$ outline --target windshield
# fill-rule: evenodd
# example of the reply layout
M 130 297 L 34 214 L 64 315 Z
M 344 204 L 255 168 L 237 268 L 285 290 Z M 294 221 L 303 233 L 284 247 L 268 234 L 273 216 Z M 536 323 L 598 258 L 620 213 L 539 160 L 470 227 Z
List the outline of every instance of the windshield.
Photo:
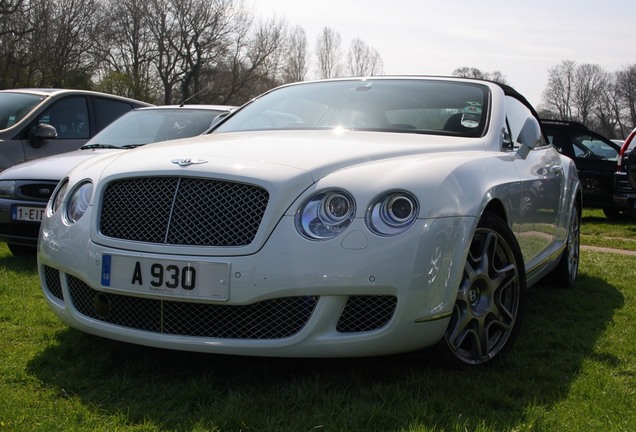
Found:
M 200 135 L 209 130 L 214 120 L 223 110 L 205 109 L 175 108 L 164 108 L 160 109 L 144 109 L 132 111 L 124 115 L 109 125 L 84 145 L 83 147 L 99 145 L 104 146 L 129 147 L 151 143 Z
M 454 82 L 430 79 L 364 79 L 302 83 L 277 89 L 261 97 L 243 108 L 218 127 L 215 132 L 303 129 L 329 129 L 340 128 L 354 130 L 442 134 L 476 137 L 482 135 L 486 128 L 489 88 L 478 83 Z
M 6 129 L 11 127 L 22 119 L 36 107 L 45 97 L 37 95 L 17 93 L 7 92 L 0 92 L 0 129 Z

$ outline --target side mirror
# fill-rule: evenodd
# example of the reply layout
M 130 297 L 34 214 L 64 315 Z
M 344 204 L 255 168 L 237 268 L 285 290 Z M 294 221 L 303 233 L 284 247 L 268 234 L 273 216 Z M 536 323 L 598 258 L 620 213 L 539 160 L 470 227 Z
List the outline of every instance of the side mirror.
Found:
M 518 136 L 517 141 L 520 145 L 518 153 L 521 157 L 525 159 L 531 150 L 537 147 L 544 146 L 546 142 L 538 122 L 534 117 L 528 117 L 525 122 Z
M 33 135 L 32 144 L 35 147 L 40 147 L 44 140 L 52 139 L 57 137 L 57 131 L 55 127 L 48 124 L 42 123 L 37 126 L 34 136 Z
M 214 118 L 211 124 L 211 128 L 215 126 L 230 115 L 232 112 L 232 110 L 228 111 L 226 111 L 219 114 Z
M 51 125 L 43 123 L 42 123 L 38 125 L 38 126 L 35 133 L 35 138 L 40 139 L 47 139 L 56 138 L 57 136 L 57 132 L 55 127 Z

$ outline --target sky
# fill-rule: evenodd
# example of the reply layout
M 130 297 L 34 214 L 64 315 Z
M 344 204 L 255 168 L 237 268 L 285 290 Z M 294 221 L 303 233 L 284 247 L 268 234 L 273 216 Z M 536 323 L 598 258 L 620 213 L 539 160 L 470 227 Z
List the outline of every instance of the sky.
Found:
M 501 71 L 509 84 L 525 96 L 537 108 L 542 101 L 542 95 L 548 80 L 548 70 L 565 60 L 599 65 L 609 72 L 614 72 L 636 63 L 636 0 L 371 0 L 253 0 L 255 15 L 265 19 L 284 18 L 290 26 L 300 26 L 305 30 L 312 55 L 321 29 L 328 27 L 340 34 L 342 41 L 341 49 L 345 52 L 354 38 L 359 38 L 379 53 L 383 61 L 385 74 L 450 75 L 459 67 L 475 67 L 484 72 Z M 316 62 L 311 56 L 310 76 Z

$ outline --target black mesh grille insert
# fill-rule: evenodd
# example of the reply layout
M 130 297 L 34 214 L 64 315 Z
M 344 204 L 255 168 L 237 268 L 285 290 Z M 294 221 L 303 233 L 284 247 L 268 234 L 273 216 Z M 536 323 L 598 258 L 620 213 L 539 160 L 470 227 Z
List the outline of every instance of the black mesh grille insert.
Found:
M 55 269 L 45 265 L 44 270 L 45 284 L 47 289 L 52 295 L 61 300 L 63 300 L 63 296 L 61 284 L 59 271 Z
M 95 291 L 80 279 L 67 275 L 73 305 L 83 315 L 112 324 L 130 328 L 174 335 L 182 335 L 204 337 L 243 339 L 273 339 L 289 337 L 299 332 L 309 319 L 318 301 L 318 297 L 289 297 L 269 300 L 247 305 L 226 305 L 197 303 L 141 298 Z
M 252 243 L 258 229 L 266 208 L 269 196 L 266 190 L 253 185 L 208 179 L 180 177 L 147 177 L 126 179 L 113 182 L 106 187 L 102 200 L 102 210 L 100 224 L 101 233 L 108 237 L 152 243 L 163 243 L 179 245 L 214 246 L 243 246 Z
M 348 299 L 342 314 L 339 320 L 336 328 L 338 332 L 347 333 L 367 331 L 378 329 L 382 327 L 388 323 L 392 317 L 397 303 L 397 297 L 388 295 L 362 295 L 358 296 L 350 296 Z

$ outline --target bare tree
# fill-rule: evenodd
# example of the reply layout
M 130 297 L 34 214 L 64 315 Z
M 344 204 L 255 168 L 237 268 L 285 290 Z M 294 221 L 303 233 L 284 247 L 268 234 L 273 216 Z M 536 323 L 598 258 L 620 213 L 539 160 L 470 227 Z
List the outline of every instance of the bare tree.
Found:
M 275 18 L 253 24 L 246 19 L 240 21 L 247 24 L 236 34 L 231 57 L 213 73 L 218 80 L 215 87 L 219 96 L 223 96 L 222 103 L 241 104 L 253 97 L 279 84 L 280 77 L 284 66 L 283 57 L 288 46 L 287 29 L 287 24 L 283 19 Z
M 297 82 L 305 80 L 308 70 L 308 56 L 307 39 L 305 31 L 301 27 L 297 26 L 290 31 L 288 42 L 288 54 L 286 63 L 283 69 L 282 82 L 284 83 Z
M 620 94 L 620 89 L 618 83 L 618 73 L 607 74 L 607 79 L 597 104 L 595 106 L 595 118 L 598 125 L 594 128 L 601 134 L 612 137 L 625 137 L 628 132 L 624 119 Z
M 9 88 L 19 86 L 23 83 L 27 83 L 28 74 L 25 74 L 25 70 L 33 61 L 33 57 L 29 45 L 26 41 L 26 36 L 34 30 L 31 20 L 29 19 L 30 11 L 30 3 L 25 0 L 0 0 L 0 88 Z
M 355 38 L 352 42 L 347 55 L 347 65 L 349 74 L 353 76 L 368 76 L 383 74 L 383 62 L 377 50 L 369 46 L 359 38 Z
M 31 52 L 38 61 L 34 65 L 36 72 L 33 84 L 39 86 L 68 87 L 74 88 L 79 87 L 90 88 L 91 83 L 90 79 L 93 73 L 95 65 L 91 50 L 93 46 L 92 31 L 96 24 L 98 0 L 56 0 L 50 1 L 40 0 L 33 3 L 31 18 L 34 29 L 28 36 Z
M 175 18 L 175 13 L 173 7 L 174 2 L 171 0 L 149 0 L 149 6 L 148 10 L 149 16 L 148 23 L 150 32 L 152 33 L 155 46 L 155 54 L 153 58 L 154 69 L 162 90 L 164 104 L 172 104 L 174 88 L 182 78 L 184 72 L 183 61 L 180 51 L 181 51 L 177 36 L 178 30 Z
M 233 19 L 235 4 L 241 3 L 230 0 L 173 0 L 179 32 L 177 36 L 179 39 L 185 68 L 180 88 L 182 98 L 195 102 L 203 89 L 202 84 L 202 75 L 203 69 L 221 63 L 226 56 L 230 42 L 230 38 L 237 24 Z
M 607 74 L 599 65 L 587 64 L 582 64 L 575 68 L 574 92 L 572 100 L 576 110 L 578 119 L 584 124 L 590 123 L 592 114 L 595 108 L 598 104 L 606 87 L 608 79 Z
M 500 71 L 486 72 L 480 70 L 480 69 L 472 67 L 462 67 L 455 69 L 452 73 L 453 76 L 478 79 L 488 80 L 504 84 L 508 84 L 506 78 Z
M 617 73 L 617 85 L 622 105 L 626 111 L 627 120 L 632 126 L 636 126 L 636 65 L 633 65 L 626 67 Z
M 566 120 L 574 120 L 573 109 L 574 90 L 576 77 L 576 62 L 569 60 L 565 60 L 558 65 L 553 67 L 548 70 L 548 83 L 543 95 L 543 101 L 551 111 L 555 111 L 556 116 L 561 119 Z
M 316 47 L 318 78 L 326 79 L 341 76 L 341 56 L 341 39 L 340 34 L 328 27 L 324 27 L 318 37 Z
M 120 83 L 126 84 L 125 88 L 118 88 L 118 93 L 141 100 L 152 100 L 151 68 L 156 49 L 153 36 L 149 26 L 149 5 L 147 0 L 106 0 L 102 8 L 99 31 L 94 40 L 99 43 L 96 51 L 99 58 L 106 64 L 104 73 L 110 78 L 114 76 L 121 77 Z

